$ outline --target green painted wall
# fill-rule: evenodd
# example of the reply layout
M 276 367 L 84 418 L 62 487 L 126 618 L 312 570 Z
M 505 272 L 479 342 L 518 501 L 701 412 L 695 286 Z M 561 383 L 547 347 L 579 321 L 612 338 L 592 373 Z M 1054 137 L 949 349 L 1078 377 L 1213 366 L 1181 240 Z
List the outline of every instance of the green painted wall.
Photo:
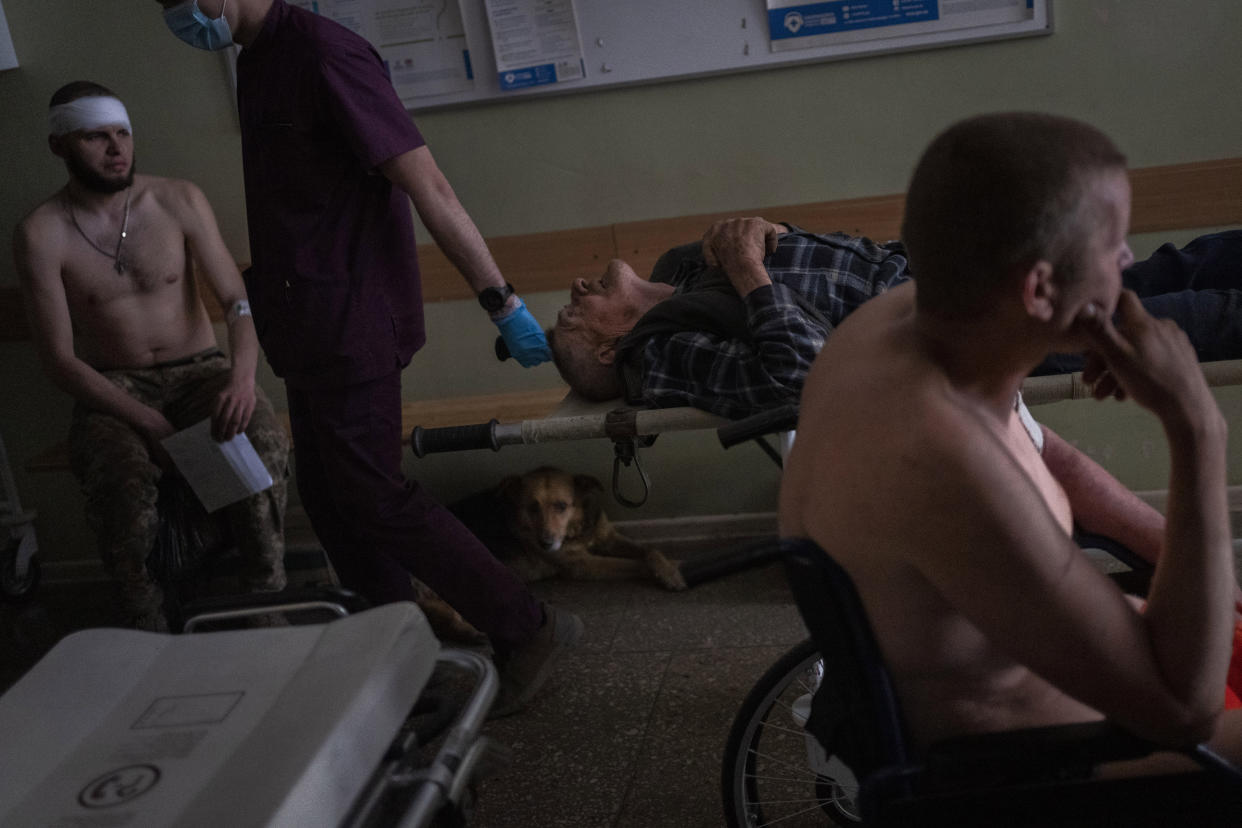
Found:
M 506 235 L 716 211 L 727 211 L 902 191 L 917 154 L 936 131 L 966 114 L 995 109 L 1042 109 L 1089 119 L 1115 137 L 1137 167 L 1230 157 L 1242 154 L 1242 110 L 1234 102 L 1242 75 L 1242 5 L 1204 0 L 1057 0 L 1054 35 L 1042 37 L 415 114 L 438 161 L 485 235 Z M 239 261 L 248 258 L 238 132 L 227 67 L 221 56 L 193 51 L 171 38 L 151 0 L 2 0 L 21 67 L 0 73 L 0 242 L 9 248 L 12 228 L 25 212 L 63 183 L 63 167 L 46 149 L 45 107 L 50 94 L 65 81 L 87 77 L 114 88 L 126 101 L 134 123 L 139 165 L 145 172 L 194 179 L 214 204 L 226 240 Z M 644 455 L 655 483 L 649 504 L 639 511 L 612 510 L 621 518 L 770 510 L 779 480 L 775 467 L 751 446 L 722 453 L 709 434 L 664 435 Z M 431 343 L 405 374 L 406 398 L 489 393 L 558 383 L 550 366 L 526 371 L 491 358 L 492 328 L 472 302 L 451 302 L 427 310 Z M 28 343 L 0 345 L 0 429 L 15 465 L 64 434 L 69 400 L 43 379 Z M 612 446 L 594 441 L 408 460 L 407 469 L 445 499 L 485 486 L 502 474 L 548 461 L 608 478 Z M 1137 488 L 1163 487 L 1162 455 L 1141 448 L 1154 437 L 1142 415 L 1081 402 L 1036 410 Z M 48 560 L 89 557 L 90 540 L 80 520 L 80 501 L 67 475 L 32 477 L 16 469 L 23 503 L 40 510 L 40 541 Z M 527 296 L 537 316 L 548 320 L 564 300 L 560 292 Z M 8 254 L 0 257 L 0 285 L 17 282 Z M 1144 256 L 1163 238 L 1135 238 L 1136 255 Z M 262 382 L 279 405 L 284 401 L 278 382 L 266 374 Z M 1225 401 L 1233 422 L 1241 404 L 1232 394 Z

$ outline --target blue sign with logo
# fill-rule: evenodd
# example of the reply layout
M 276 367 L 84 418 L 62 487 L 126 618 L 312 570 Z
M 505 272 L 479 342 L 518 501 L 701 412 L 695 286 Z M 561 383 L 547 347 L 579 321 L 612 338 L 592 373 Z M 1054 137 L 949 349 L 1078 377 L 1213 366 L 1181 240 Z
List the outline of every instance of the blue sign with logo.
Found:
M 548 63 L 540 65 L 510 70 L 498 73 L 499 82 L 501 90 L 509 90 L 548 84 L 558 82 L 554 63 Z
M 772 9 L 768 11 L 770 36 L 773 41 L 837 33 L 853 30 L 935 20 L 939 20 L 939 0 L 830 0 L 826 2 L 809 3 Z

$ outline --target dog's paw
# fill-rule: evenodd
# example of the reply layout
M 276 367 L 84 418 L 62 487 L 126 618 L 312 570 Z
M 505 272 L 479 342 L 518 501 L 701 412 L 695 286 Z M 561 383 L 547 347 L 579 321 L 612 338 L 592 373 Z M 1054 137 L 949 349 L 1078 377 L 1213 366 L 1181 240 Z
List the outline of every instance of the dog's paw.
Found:
M 488 636 L 477 629 L 446 604 L 424 608 L 424 613 L 435 636 L 443 642 L 465 646 L 477 646 L 485 644 L 489 641 Z
M 657 560 L 653 559 L 649 561 L 652 566 L 653 573 L 657 581 L 666 589 L 673 591 L 682 591 L 688 588 L 681 571 L 679 561 L 672 560 L 661 557 Z
M 417 579 L 412 579 L 416 603 L 426 618 L 434 634 L 440 640 L 468 646 L 474 646 L 488 643 L 488 637 L 468 622 L 450 605 L 442 599 L 430 588 Z

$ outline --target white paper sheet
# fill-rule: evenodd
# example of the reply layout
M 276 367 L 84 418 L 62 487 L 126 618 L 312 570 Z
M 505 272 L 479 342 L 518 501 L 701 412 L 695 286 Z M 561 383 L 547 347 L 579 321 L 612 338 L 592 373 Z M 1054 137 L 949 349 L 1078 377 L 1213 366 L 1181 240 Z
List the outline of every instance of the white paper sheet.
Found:
M 573 0 L 485 0 L 501 91 L 583 79 L 585 71 L 576 13 Z
M 162 444 L 205 508 L 210 513 L 264 490 L 273 484 L 273 479 L 244 433 L 224 442 L 216 442 L 210 434 L 210 420 L 206 419 L 164 439 Z
M 344 26 L 370 42 L 387 65 L 393 85 L 402 101 L 409 103 L 412 99 L 471 90 L 474 84 L 467 41 L 458 0 L 290 0 L 293 4 L 324 16 Z

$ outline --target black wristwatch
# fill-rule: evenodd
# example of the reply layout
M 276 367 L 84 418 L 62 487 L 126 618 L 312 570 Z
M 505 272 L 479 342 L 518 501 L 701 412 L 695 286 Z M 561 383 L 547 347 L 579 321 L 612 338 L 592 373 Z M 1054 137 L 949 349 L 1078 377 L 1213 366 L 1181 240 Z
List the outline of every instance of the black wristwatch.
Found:
M 487 287 L 478 294 L 478 300 L 483 309 L 490 313 L 494 313 L 502 309 L 510 296 L 514 294 L 514 287 L 507 281 L 503 287 Z

